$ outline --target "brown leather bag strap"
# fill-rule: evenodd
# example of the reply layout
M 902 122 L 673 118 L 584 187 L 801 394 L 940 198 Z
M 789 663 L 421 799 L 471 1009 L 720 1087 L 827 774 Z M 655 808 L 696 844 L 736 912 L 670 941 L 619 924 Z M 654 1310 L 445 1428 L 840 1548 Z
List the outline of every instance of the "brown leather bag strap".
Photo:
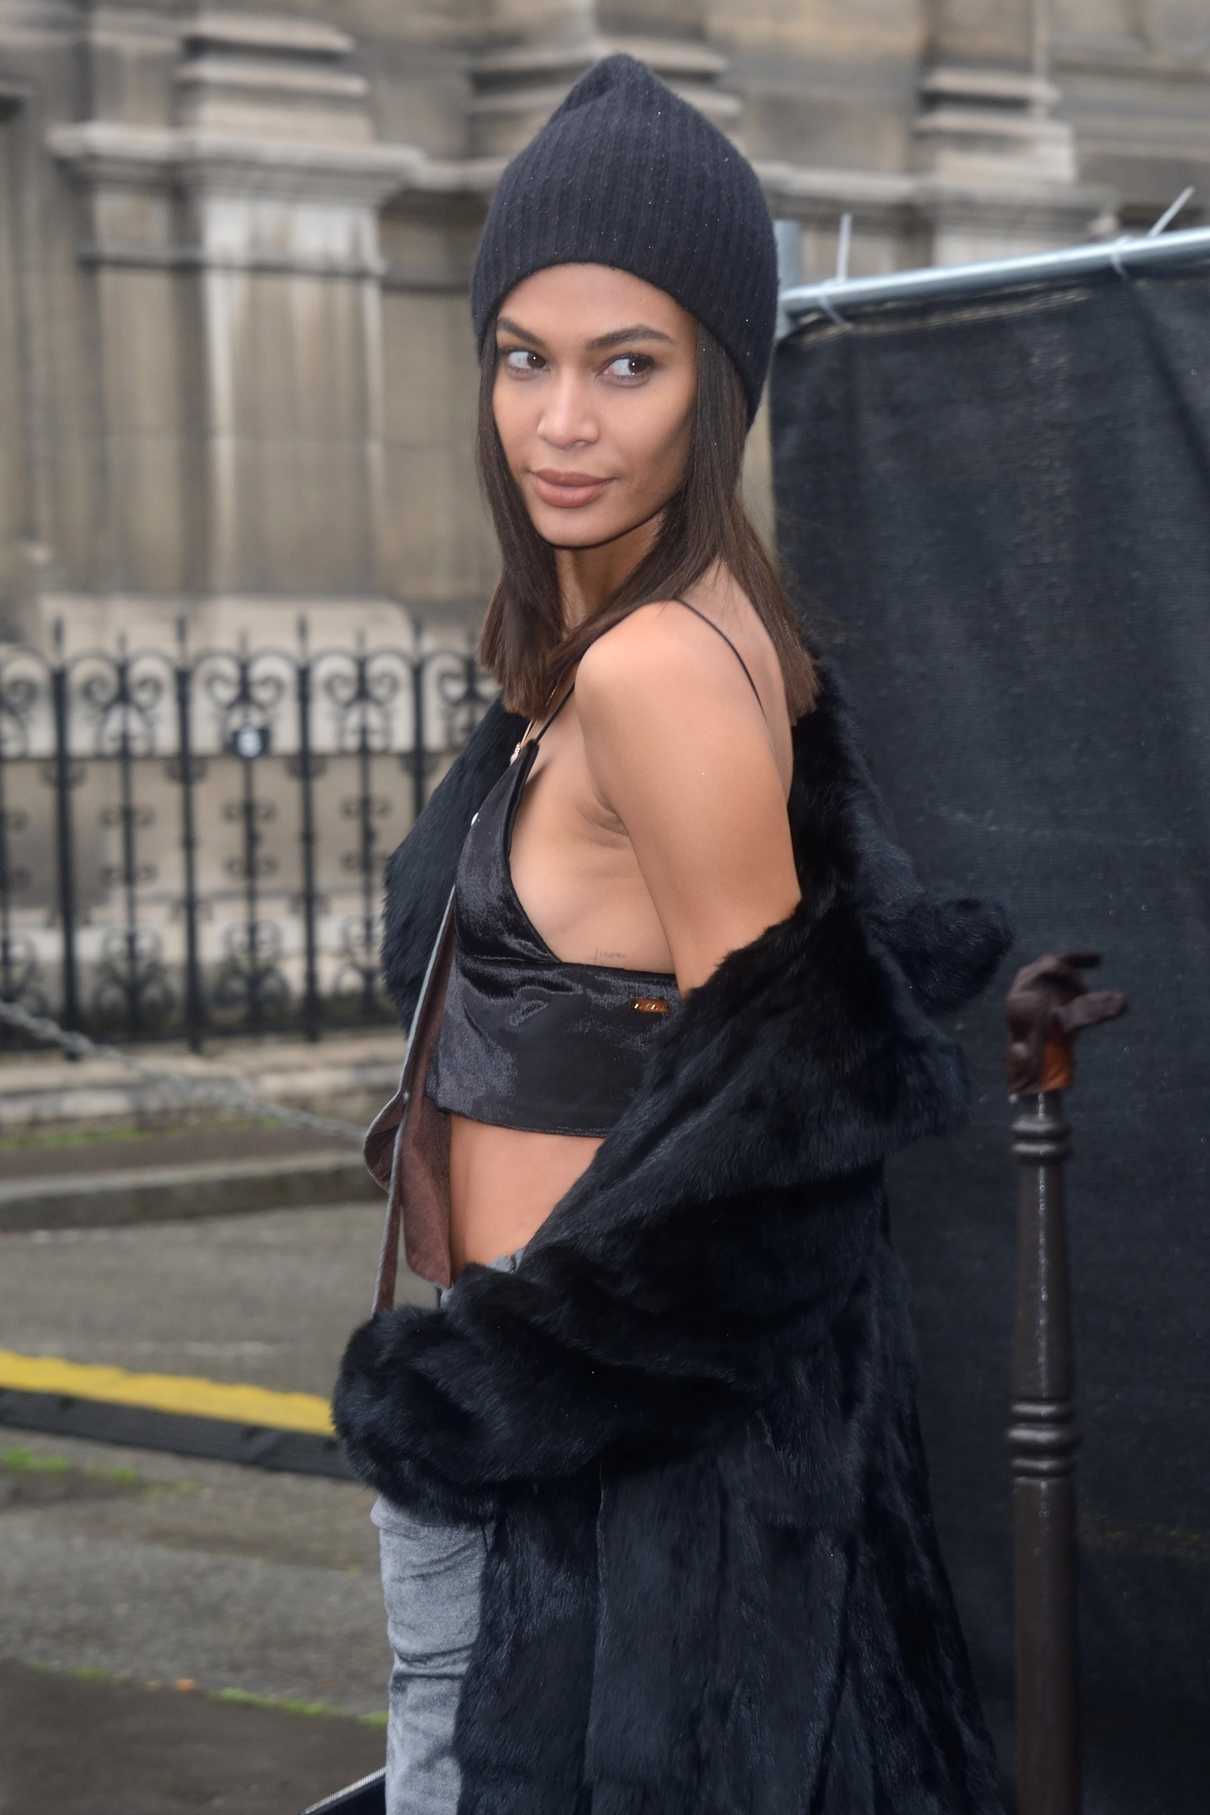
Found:
M 395 1301 L 402 1213 L 399 1167 L 402 1138 L 407 1122 L 417 1050 L 417 1033 L 431 991 L 439 957 L 453 913 L 454 890 L 452 886 L 428 960 L 410 1023 L 399 1086 L 368 1127 L 363 1140 L 363 1157 L 375 1181 L 387 1191 L 386 1218 L 371 1307 L 372 1312 L 393 1308 Z

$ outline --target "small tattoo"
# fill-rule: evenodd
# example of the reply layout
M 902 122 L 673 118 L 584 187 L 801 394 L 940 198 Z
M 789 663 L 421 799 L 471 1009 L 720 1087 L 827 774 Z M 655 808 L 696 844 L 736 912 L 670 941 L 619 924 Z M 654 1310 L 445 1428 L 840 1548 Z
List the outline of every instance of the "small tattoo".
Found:
M 598 948 L 594 954 L 594 961 L 619 960 L 624 959 L 625 954 L 619 951 L 611 951 Z

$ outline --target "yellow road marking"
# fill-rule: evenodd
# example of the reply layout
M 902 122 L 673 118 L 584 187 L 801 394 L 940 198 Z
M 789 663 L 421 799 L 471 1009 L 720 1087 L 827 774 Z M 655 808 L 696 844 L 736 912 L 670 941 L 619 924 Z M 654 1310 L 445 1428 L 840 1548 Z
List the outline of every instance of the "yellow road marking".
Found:
M 242 1424 L 332 1436 L 329 1402 L 316 1395 L 276 1390 L 249 1384 L 230 1384 L 189 1376 L 135 1372 L 120 1367 L 78 1363 L 54 1356 L 41 1357 L 0 1349 L 0 1388 L 78 1397 L 172 1413 L 221 1419 Z

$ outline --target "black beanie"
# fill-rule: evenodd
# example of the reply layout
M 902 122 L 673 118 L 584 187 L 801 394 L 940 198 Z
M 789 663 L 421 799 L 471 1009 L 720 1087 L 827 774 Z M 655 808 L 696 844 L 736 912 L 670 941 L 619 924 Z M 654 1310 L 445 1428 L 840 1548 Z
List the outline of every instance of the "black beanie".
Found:
M 536 269 L 565 262 L 593 262 L 619 267 L 666 291 L 714 333 L 737 367 L 747 396 L 749 427 L 755 416 L 772 348 L 778 297 L 776 244 L 771 219 L 756 173 L 745 157 L 717 127 L 632 55 L 615 52 L 586 70 L 535 137 L 507 164 L 491 201 L 471 278 L 471 309 L 479 354 L 493 311 L 512 287 Z

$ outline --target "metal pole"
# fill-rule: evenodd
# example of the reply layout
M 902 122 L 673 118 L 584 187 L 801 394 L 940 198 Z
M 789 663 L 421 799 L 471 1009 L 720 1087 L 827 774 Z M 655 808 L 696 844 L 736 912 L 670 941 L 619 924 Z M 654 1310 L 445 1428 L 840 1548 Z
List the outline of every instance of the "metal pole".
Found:
M 776 219 L 774 225 L 780 294 L 792 293 L 801 283 L 803 274 L 801 267 L 801 223 L 792 219 Z M 792 323 L 785 311 L 779 307 L 776 331 L 779 337 L 790 330 Z
M 195 790 L 202 771 L 195 757 L 192 714 L 193 671 L 189 652 L 186 616 L 182 613 L 175 619 L 178 655 L 175 665 L 178 755 L 176 777 L 180 783 L 180 839 L 182 855 L 182 910 L 185 934 L 184 1023 L 190 1051 L 203 1055 L 207 1008 L 201 962 L 197 868 L 198 841 Z
M 782 316 L 791 322 L 790 333 L 808 315 L 815 311 L 842 320 L 858 306 L 889 302 L 906 303 L 935 298 L 975 295 L 1055 279 L 1072 278 L 1113 268 L 1124 275 L 1127 264 L 1138 269 L 1210 259 L 1210 227 L 1167 233 L 1152 233 L 1079 245 L 1054 252 L 960 265 L 921 268 L 874 277 L 839 281 L 834 279 L 782 291 L 779 301 Z
M 295 669 L 299 743 L 297 768 L 300 790 L 300 850 L 302 873 L 301 897 L 304 944 L 304 981 L 302 999 L 302 1030 L 309 1041 L 317 1041 L 321 1038 L 323 1014 L 319 985 L 317 909 L 317 836 L 315 824 L 314 783 L 317 769 L 312 737 L 313 673 L 307 618 L 303 612 L 297 614 L 298 655 Z
M 1079 1815 L 1082 1803 L 1078 1636 L 1078 1562 L 1075 1454 L 1081 1440 L 1075 1405 L 1075 1373 L 1065 1187 L 1072 1132 L 1064 1113 L 1064 1094 L 1074 1082 L 1074 1034 L 1125 1013 L 1128 1000 L 1120 990 L 1089 990 L 1081 970 L 1101 963 L 1097 952 L 1048 953 L 1017 971 L 1004 1003 L 1009 1034 L 1007 1069 L 1011 1100 L 1028 1099 L 1012 1123 L 1013 1151 L 1020 1167 L 1017 1220 L 1017 1283 L 1008 1440 L 1011 1470 L 1014 1547 L 1017 1764 L 1016 1805 L 1020 1815 Z
M 1012 1417 L 1007 1435 L 1011 1454 L 1015 1609 L 1016 1788 L 1019 1815 L 1077 1815 L 1082 1806 L 1078 1681 L 1078 1570 L 1075 1454 L 1081 1440 L 1076 1413 L 1064 1172 L 1071 1148 L 1071 1129 L 1063 1113 L 1063 1091 L 1036 1091 L 1012 1124 L 1013 1152 L 1020 1165 L 1017 1223 L 1017 1289 L 1012 1371 Z
M 72 803 L 72 790 L 82 778 L 83 770 L 73 767 L 71 749 L 71 697 L 70 666 L 67 658 L 63 619 L 60 615 L 53 623 L 54 660 L 50 666 L 51 696 L 55 743 L 53 769 L 55 808 L 58 897 L 57 904 L 62 933 L 62 989 L 60 1022 L 70 1032 L 82 1031 L 77 943 L 77 912 Z M 71 1050 L 67 1057 L 78 1060 L 79 1053 Z

